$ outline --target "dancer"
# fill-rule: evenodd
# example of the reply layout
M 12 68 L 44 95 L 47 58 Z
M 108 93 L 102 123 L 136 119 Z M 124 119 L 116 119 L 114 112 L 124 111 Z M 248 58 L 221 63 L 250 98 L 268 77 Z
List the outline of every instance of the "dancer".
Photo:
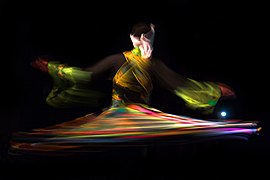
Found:
M 185 77 L 173 71 L 169 68 L 159 59 L 153 57 L 155 30 L 155 26 L 150 23 L 141 22 L 134 25 L 131 31 L 130 36 L 134 48 L 124 52 L 106 57 L 93 66 L 85 68 L 73 67 L 54 60 L 43 58 L 39 58 L 31 64 L 32 66 L 50 74 L 54 81 L 54 87 L 46 99 L 48 104 L 54 107 L 59 108 L 86 105 L 94 106 L 98 103 L 103 94 L 95 90 L 89 89 L 89 84 L 104 78 L 108 78 L 112 80 L 112 98 L 111 105 L 101 113 L 97 114 L 90 112 L 86 115 L 63 123 L 44 128 L 34 129 L 28 132 L 19 132 L 14 135 L 11 145 L 11 150 L 18 153 L 27 152 L 38 152 L 45 153 L 58 151 L 75 151 L 84 148 L 89 148 L 103 144 L 122 144 L 136 142 L 152 142 L 167 141 L 174 138 L 174 142 L 185 142 L 186 138 L 200 139 L 223 138 L 236 138 L 247 139 L 252 135 L 257 133 L 260 129 L 257 122 L 237 120 L 226 120 L 222 121 L 206 120 L 171 114 L 163 112 L 150 106 L 150 99 L 151 93 L 154 87 L 153 82 L 155 81 L 184 101 L 189 108 L 198 109 L 203 113 L 212 113 L 215 106 L 221 97 L 235 97 L 234 91 L 228 86 L 222 83 L 206 81 L 199 81 Z

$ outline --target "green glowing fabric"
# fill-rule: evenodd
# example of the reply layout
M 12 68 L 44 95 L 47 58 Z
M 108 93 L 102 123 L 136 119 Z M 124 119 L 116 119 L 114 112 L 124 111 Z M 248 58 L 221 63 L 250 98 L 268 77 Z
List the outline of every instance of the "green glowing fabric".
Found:
M 188 78 L 187 86 L 185 87 L 180 87 L 175 90 L 175 94 L 183 99 L 188 107 L 192 109 L 198 109 L 203 113 L 207 114 L 213 112 L 214 108 L 218 101 L 221 96 L 221 92 L 220 89 L 217 84 L 216 84 L 212 82 L 199 82 Z
M 102 102 L 101 99 L 105 98 L 105 94 L 97 91 L 90 88 L 91 78 L 91 72 L 85 71 L 80 68 L 76 67 L 71 67 L 61 63 L 57 61 L 49 61 L 48 67 L 49 73 L 53 79 L 53 87 L 46 99 L 46 101 L 49 105 L 58 108 L 81 107 L 93 107 L 100 106 Z

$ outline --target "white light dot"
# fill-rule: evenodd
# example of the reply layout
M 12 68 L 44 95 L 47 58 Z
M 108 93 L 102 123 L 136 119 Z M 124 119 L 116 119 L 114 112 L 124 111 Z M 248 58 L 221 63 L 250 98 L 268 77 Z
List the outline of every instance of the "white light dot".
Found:
M 224 117 L 226 116 L 226 112 L 222 111 L 224 112 L 221 112 L 221 116 Z

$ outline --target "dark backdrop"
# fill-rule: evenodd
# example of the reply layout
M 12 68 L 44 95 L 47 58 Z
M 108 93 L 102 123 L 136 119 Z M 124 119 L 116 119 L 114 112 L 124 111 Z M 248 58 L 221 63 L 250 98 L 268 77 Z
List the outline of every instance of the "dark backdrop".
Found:
M 171 0 L 163 1 L 130 2 L 100 1 L 70 1 L 32 0 L 14 1 L 0 1 L 1 29 L 1 43 L 3 52 L 1 54 L 1 119 L 0 123 L 1 141 L 6 142 L 11 132 L 44 126 L 71 119 L 93 110 L 85 109 L 70 111 L 62 111 L 51 108 L 44 102 L 52 84 L 50 77 L 30 67 L 29 63 L 41 55 L 48 55 L 64 62 L 78 66 L 87 66 L 93 64 L 103 57 L 132 48 L 129 33 L 132 25 L 136 22 L 145 20 L 156 24 L 155 55 L 161 58 L 172 69 L 184 75 L 200 80 L 209 80 L 223 82 L 233 87 L 237 95 L 237 99 L 220 102 L 219 108 L 230 109 L 232 118 L 237 118 L 262 121 L 267 126 L 269 118 L 267 104 L 268 95 L 267 80 L 268 73 L 267 58 L 263 56 L 265 49 L 263 42 L 265 38 L 264 29 L 266 21 L 264 21 L 265 16 L 264 6 L 258 3 L 231 1 L 192 0 L 175 1 Z M 166 111 L 180 114 L 185 112 L 189 115 L 200 116 L 197 114 L 193 114 L 182 106 L 181 101 L 165 91 L 161 91 L 154 95 L 153 105 Z M 5 142 L 2 146 L 6 147 Z

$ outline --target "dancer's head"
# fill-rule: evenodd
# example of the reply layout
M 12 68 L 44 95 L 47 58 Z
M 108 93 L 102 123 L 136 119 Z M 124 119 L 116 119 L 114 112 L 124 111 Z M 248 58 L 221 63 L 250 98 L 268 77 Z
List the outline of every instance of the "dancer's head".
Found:
M 132 26 L 131 32 L 130 34 L 136 37 L 140 37 L 142 35 L 140 34 L 145 34 L 151 30 L 151 24 L 146 22 L 139 22 L 135 24 Z
M 155 33 L 155 29 L 154 31 L 155 26 L 151 23 L 141 22 L 134 24 L 131 31 L 130 36 L 131 39 L 134 47 L 139 47 L 140 50 L 143 58 L 147 58 L 151 57 L 153 49 L 153 45 Z

